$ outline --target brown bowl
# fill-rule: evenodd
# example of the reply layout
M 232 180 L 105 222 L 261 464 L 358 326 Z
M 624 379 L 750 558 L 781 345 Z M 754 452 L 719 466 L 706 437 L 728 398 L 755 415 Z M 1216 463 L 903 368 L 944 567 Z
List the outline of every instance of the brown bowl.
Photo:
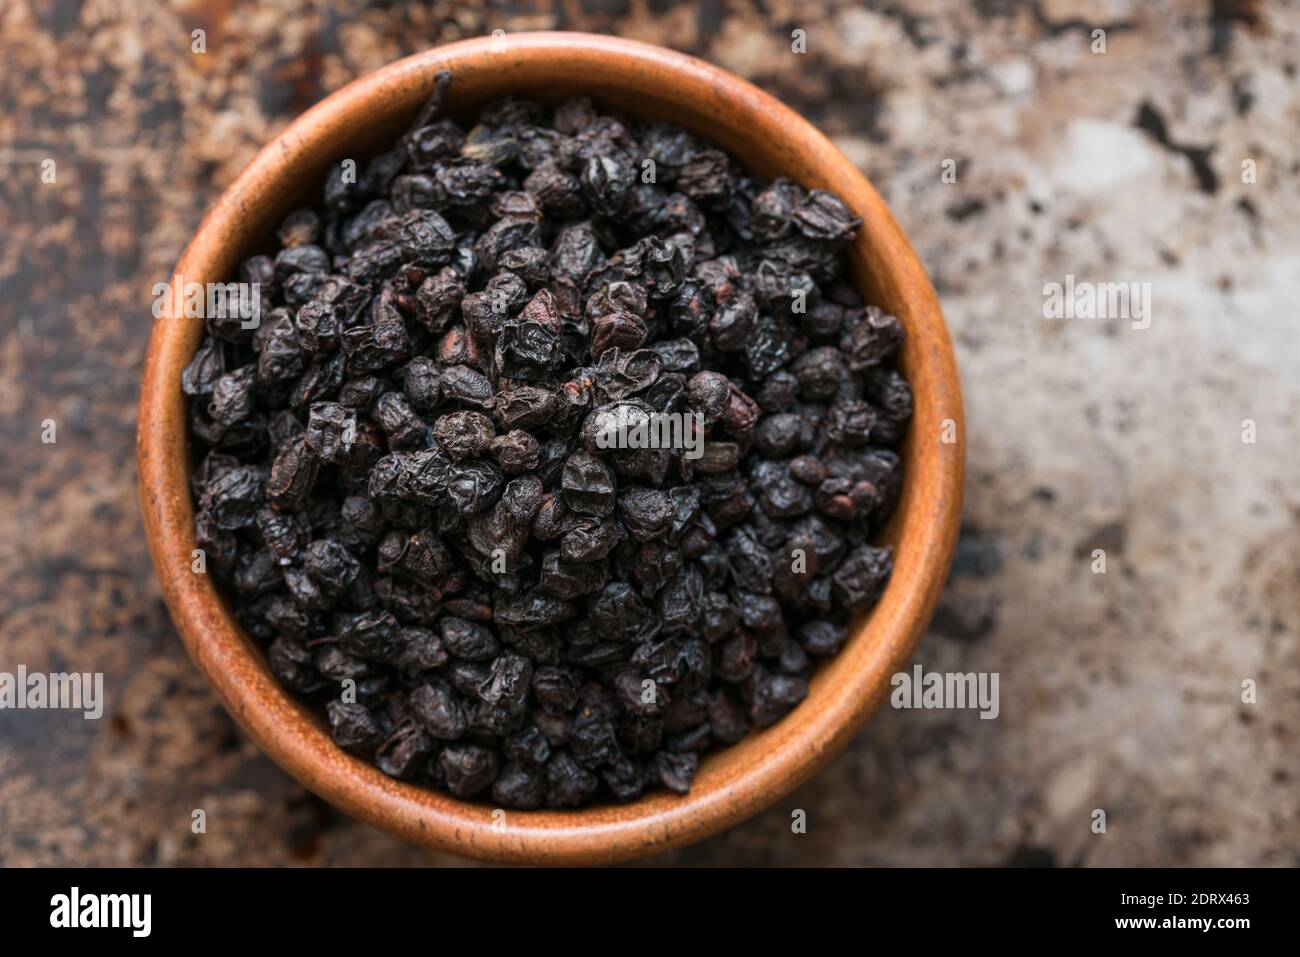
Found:
M 907 334 L 901 365 L 915 392 L 915 414 L 903 452 L 904 487 L 897 511 L 883 538 L 896 546 L 896 569 L 877 607 L 857 624 L 845 649 L 818 670 L 806 700 L 776 725 L 705 758 L 688 796 L 654 793 L 631 803 L 568 811 L 510 812 L 498 821 L 491 808 L 391 778 L 334 745 L 322 721 L 277 683 L 261 650 L 248 639 L 209 576 L 190 570 L 195 539 L 186 408 L 179 380 L 202 338 L 203 323 L 165 315 L 154 326 L 144 377 L 137 444 L 141 499 L 148 540 L 167 604 L 187 648 L 234 718 L 273 759 L 305 786 L 345 811 L 416 844 L 489 860 L 537 863 L 606 863 L 681 846 L 734 825 L 794 789 L 844 746 L 886 694 L 892 674 L 905 665 L 931 617 L 948 569 L 959 525 L 964 466 L 963 414 L 956 363 L 935 293 L 910 244 L 875 190 L 840 151 L 797 113 L 728 72 L 688 56 L 641 43 L 578 33 L 532 33 L 459 42 L 406 58 L 352 83 L 304 114 L 264 149 L 210 210 L 175 270 L 186 282 L 228 282 L 242 258 L 267 246 L 282 215 L 315 195 L 327 164 L 384 149 L 406 127 L 430 92 L 435 71 L 450 70 L 454 77 L 446 106 L 455 114 L 467 114 L 487 99 L 515 92 L 546 99 L 582 93 L 641 117 L 667 119 L 714 140 L 763 177 L 785 175 L 805 186 L 834 190 L 865 221 L 850 255 L 853 276 L 867 299 L 900 317 Z

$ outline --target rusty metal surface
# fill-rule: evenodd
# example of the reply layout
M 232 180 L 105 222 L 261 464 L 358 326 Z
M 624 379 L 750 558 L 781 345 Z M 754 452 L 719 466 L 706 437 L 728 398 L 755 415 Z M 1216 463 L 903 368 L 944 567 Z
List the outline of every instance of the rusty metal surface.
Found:
M 967 521 L 950 587 L 916 660 L 927 670 L 1000 673 L 1000 712 L 882 710 L 836 763 L 766 815 L 659 862 L 701 864 L 1295 864 L 1300 838 L 1300 670 L 1300 423 L 1300 353 L 1295 305 L 1300 289 L 1300 87 L 1295 79 L 1300 12 L 1294 4 L 895 0 L 887 3 L 581 2 L 493 5 L 240 0 L 163 4 L 132 0 L 10 0 L 0 13 L 0 670 L 104 671 L 108 702 L 99 722 L 58 711 L 0 711 L 0 864 L 447 864 L 344 817 L 304 792 L 242 739 L 186 658 L 158 596 L 135 502 L 132 432 L 154 282 L 163 281 L 205 208 L 271 134 L 336 87 L 409 51 L 495 29 L 587 29 L 656 42 L 701 55 L 761 84 L 818 123 L 880 187 L 932 272 L 957 343 L 969 416 Z M 1078 279 L 1151 283 L 1151 322 L 1044 319 L 1044 283 Z M 193 809 L 207 812 L 207 834 L 190 832 Z M 795 29 L 806 30 L 807 53 L 790 52 Z M 791 814 L 806 811 L 807 834 L 792 834 Z M 192 53 L 192 30 L 205 30 L 207 53 Z M 1096 808 L 1107 810 L 1107 833 L 1090 828 Z M 44 420 L 57 422 L 57 442 L 40 441 Z M 1242 703 L 1244 679 L 1256 682 L 1257 703 Z M 1108 555 L 1104 576 L 1091 570 L 1097 548 Z M 1106 52 L 1092 52 L 1096 27 L 1106 30 Z

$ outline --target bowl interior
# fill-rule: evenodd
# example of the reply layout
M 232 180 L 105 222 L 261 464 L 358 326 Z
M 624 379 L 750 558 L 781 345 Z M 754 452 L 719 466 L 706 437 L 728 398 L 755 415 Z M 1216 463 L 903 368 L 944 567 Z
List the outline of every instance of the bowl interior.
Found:
M 749 84 L 697 60 L 644 44 L 573 34 L 522 34 L 500 40 L 465 41 L 409 58 L 346 87 L 301 117 L 262 152 L 210 211 L 175 271 L 186 282 L 227 281 L 245 256 L 267 249 L 283 214 L 318 197 L 325 169 L 345 158 L 363 160 L 390 145 L 419 110 L 440 68 L 454 73 L 445 111 L 463 120 L 492 98 L 513 93 L 553 102 L 579 93 L 640 118 L 668 120 L 720 144 L 760 177 L 788 176 L 806 187 L 833 189 L 865 220 L 862 234 L 849 253 L 852 276 L 865 298 L 898 316 L 908 331 L 901 364 L 915 391 L 915 416 L 903 449 L 904 487 L 897 511 L 881 539 L 895 546 L 895 572 L 876 609 L 855 625 L 847 647 L 817 670 L 807 700 L 778 724 L 705 758 L 690 795 L 651 794 L 629 805 L 493 815 L 493 808 L 394 780 L 334 747 L 322 720 L 274 681 L 261 650 L 245 636 L 209 577 L 189 571 L 194 540 L 186 414 L 178 378 L 202 339 L 202 322 L 165 316 L 155 325 L 142 397 L 139 448 L 142 504 L 151 547 L 167 601 L 188 649 L 235 717 L 270 756 L 311 789 L 351 813 L 425 845 L 492 859 L 538 862 L 614 860 L 669 847 L 715 832 L 768 804 L 809 776 L 852 735 L 888 689 L 888 678 L 907 658 L 932 614 L 957 535 L 963 462 L 962 412 L 955 364 L 937 301 L 923 269 L 881 199 L 844 156 L 802 119 Z

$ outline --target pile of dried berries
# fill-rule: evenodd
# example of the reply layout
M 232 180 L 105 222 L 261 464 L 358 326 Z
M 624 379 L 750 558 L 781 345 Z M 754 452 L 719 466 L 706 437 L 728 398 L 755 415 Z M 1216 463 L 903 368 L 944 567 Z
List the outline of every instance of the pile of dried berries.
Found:
M 280 252 L 244 261 L 239 280 L 261 285 L 261 325 L 209 317 L 208 334 L 183 378 L 194 436 L 206 454 L 194 473 L 198 541 L 280 682 L 324 707 L 335 742 L 391 774 L 511 808 L 574 807 L 607 797 L 628 802 L 653 786 L 687 792 L 702 752 L 777 721 L 805 697 L 815 660 L 839 651 L 851 616 L 873 607 L 891 571 L 892 553 L 869 542 L 894 508 L 901 480 L 895 446 L 912 414 L 911 390 L 891 362 L 903 335 L 898 320 L 864 304 L 841 275 L 842 250 L 861 224 L 836 196 L 783 181 L 758 183 L 721 150 L 669 124 L 641 123 L 574 98 L 553 109 L 514 99 L 487 106 L 469 131 L 438 115 L 446 75 L 411 131 L 354 177 L 331 168 L 320 208 L 292 212 L 279 229 Z M 594 423 L 613 411 L 629 422 L 661 413 L 700 414 L 705 427 L 702 457 L 680 448 L 604 448 Z

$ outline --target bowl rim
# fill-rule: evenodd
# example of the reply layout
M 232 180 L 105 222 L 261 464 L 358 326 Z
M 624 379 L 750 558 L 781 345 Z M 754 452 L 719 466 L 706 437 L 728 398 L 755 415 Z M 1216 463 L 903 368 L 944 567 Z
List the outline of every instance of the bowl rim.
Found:
M 195 541 L 189 479 L 187 415 L 178 382 L 202 331 L 164 311 L 152 328 L 141 391 L 137 445 L 140 497 L 147 539 L 166 603 L 188 651 L 235 720 L 279 766 L 309 789 L 350 814 L 424 847 L 500 862 L 565 864 L 619 861 L 677 847 L 721 831 L 768 806 L 810 777 L 847 743 L 886 694 L 890 676 L 906 663 L 932 616 L 955 546 L 961 513 L 965 438 L 961 395 L 955 357 L 934 289 L 906 237 L 872 185 L 832 143 L 794 111 L 734 74 L 688 55 L 632 40 L 569 32 L 536 32 L 463 40 L 414 54 L 353 81 L 308 110 L 268 143 L 208 211 L 172 275 L 227 282 L 232 256 L 245 254 L 258 226 L 253 212 L 276 202 L 273 191 L 326 142 L 339 143 L 346 123 L 363 119 L 386 97 L 397 97 L 411 116 L 430 88 L 435 71 L 498 73 L 562 70 L 628 86 L 657 79 L 680 101 L 712 115 L 727 128 L 705 133 L 723 145 L 749 122 L 760 132 L 785 136 L 765 147 L 808 166 L 815 185 L 835 189 L 865 222 L 853 254 L 854 268 L 903 305 L 894 309 L 908 332 L 903 364 L 916 393 L 917 407 L 902 454 L 905 464 L 902 498 L 884 539 L 907 544 L 897 552 L 895 572 L 877 607 L 855 624 L 848 645 L 818 669 L 808 698 L 780 722 L 706 758 L 689 795 L 649 794 L 627 805 L 603 805 L 571 811 L 508 811 L 502 821 L 490 807 L 393 779 L 335 746 L 318 718 L 279 685 L 222 600 L 211 577 L 189 568 Z

